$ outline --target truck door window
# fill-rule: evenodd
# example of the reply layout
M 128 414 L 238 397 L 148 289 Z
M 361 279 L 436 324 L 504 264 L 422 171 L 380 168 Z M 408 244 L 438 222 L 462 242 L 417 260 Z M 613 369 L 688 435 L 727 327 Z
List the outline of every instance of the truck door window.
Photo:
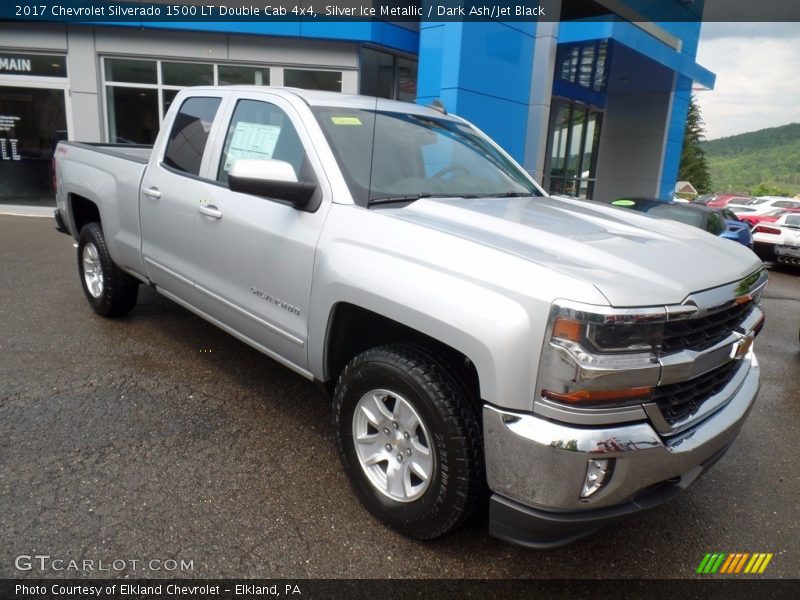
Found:
M 184 101 L 175 119 L 168 141 L 164 157 L 164 165 L 194 175 L 199 175 L 202 159 L 208 139 L 210 130 L 221 102 L 220 98 L 193 97 Z
M 314 181 L 315 179 L 301 141 L 294 126 L 285 112 L 275 105 L 266 102 L 250 100 L 240 100 L 237 104 L 228 128 L 218 171 L 217 180 L 227 184 L 228 172 L 235 161 L 241 159 L 258 160 L 273 159 L 288 162 L 293 168 L 299 181 Z

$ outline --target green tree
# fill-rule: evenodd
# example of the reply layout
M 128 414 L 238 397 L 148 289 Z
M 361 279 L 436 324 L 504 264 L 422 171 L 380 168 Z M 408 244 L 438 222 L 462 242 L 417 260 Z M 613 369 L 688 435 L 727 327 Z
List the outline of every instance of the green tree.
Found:
M 754 196 L 781 196 L 788 197 L 792 195 L 792 193 L 786 189 L 763 183 L 762 183 L 752 189 L 751 194 Z
M 708 165 L 704 151 L 700 144 L 704 138 L 704 125 L 696 99 L 693 94 L 690 101 L 685 130 L 678 177 L 679 181 L 689 181 L 697 189 L 700 194 L 709 193 L 711 189 L 711 180 Z

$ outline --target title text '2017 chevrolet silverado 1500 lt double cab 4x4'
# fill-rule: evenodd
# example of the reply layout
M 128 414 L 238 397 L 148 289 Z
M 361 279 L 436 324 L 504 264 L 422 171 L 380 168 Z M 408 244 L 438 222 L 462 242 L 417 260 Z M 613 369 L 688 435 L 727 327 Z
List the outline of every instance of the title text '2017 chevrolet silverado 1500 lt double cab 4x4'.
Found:
M 489 504 L 490 533 L 507 540 L 539 548 L 566 543 L 624 516 L 665 501 L 690 484 L 726 451 L 742 426 L 759 390 L 759 368 L 751 345 L 764 320 L 759 302 L 767 276 L 755 254 L 696 229 L 593 202 L 548 197 L 518 164 L 470 123 L 430 107 L 340 94 L 264 87 L 184 89 L 174 100 L 153 148 L 60 143 L 56 151 L 57 227 L 75 237 L 80 278 L 89 303 L 99 315 L 119 316 L 134 308 L 139 284 L 146 284 L 309 379 L 320 381 L 331 391 L 338 450 L 356 493 L 369 511 L 398 530 L 422 539 L 447 533 Z

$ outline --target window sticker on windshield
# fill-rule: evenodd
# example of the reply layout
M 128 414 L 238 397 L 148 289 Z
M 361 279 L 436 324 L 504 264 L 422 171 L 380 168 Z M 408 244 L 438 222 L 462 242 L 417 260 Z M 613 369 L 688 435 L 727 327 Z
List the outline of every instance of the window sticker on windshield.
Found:
M 234 160 L 247 159 L 263 160 L 272 158 L 281 130 L 281 126 L 244 122 L 239 121 L 236 125 L 226 158 L 224 169 L 228 172 Z
M 616 200 L 612 202 L 612 205 L 621 206 L 631 206 L 635 205 L 635 202 L 630 200 L 626 200 L 622 199 L 624 200 Z
M 331 121 L 336 125 L 362 125 L 361 121 L 358 117 L 354 117 L 332 116 Z

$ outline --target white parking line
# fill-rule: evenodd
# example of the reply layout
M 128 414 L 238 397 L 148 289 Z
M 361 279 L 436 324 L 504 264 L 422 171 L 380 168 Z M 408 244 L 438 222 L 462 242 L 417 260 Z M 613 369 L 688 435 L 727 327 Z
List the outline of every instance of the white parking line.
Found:
M 16 205 L 6 205 L 0 204 L 0 215 L 31 217 L 44 217 L 53 218 L 53 212 L 56 206 L 50 207 Z

